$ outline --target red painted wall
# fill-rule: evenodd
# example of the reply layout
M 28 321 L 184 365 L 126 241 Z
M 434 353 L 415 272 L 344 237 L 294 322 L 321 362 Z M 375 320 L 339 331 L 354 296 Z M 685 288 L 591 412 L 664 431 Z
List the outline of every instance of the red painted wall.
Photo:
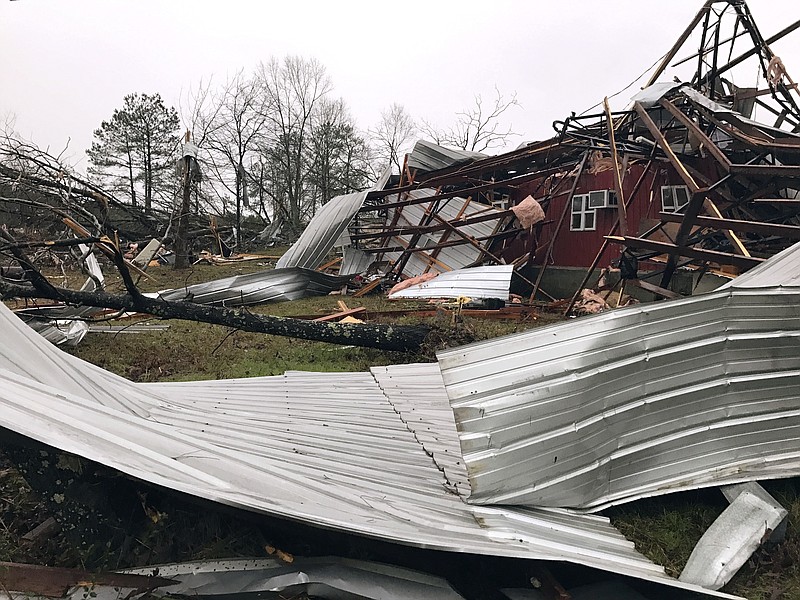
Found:
M 555 242 L 549 264 L 556 266 L 589 267 L 601 247 L 605 236 L 610 234 L 618 213 L 616 208 L 596 209 L 595 227 L 593 231 L 570 231 L 571 211 L 567 208 L 563 224 Z M 636 236 L 648 229 L 653 224 L 645 220 L 657 220 L 661 207 L 661 185 L 682 185 L 682 181 L 669 164 L 661 163 L 652 166 L 627 210 L 628 236 Z M 566 204 L 571 183 L 571 179 L 559 189 L 565 193 L 552 200 L 546 210 L 546 224 L 538 226 L 538 249 L 534 263 L 542 264 L 549 244 Z M 614 190 L 613 170 L 609 168 L 597 173 L 583 172 L 575 193 L 581 194 L 596 190 Z M 628 166 L 623 182 L 623 191 L 627 199 L 644 170 L 644 162 Z M 518 202 L 530 195 L 539 200 L 547 194 L 541 187 L 541 181 L 533 181 L 517 190 L 512 198 L 512 202 Z M 608 267 L 613 260 L 620 258 L 622 246 L 611 243 L 603 256 L 599 267 Z

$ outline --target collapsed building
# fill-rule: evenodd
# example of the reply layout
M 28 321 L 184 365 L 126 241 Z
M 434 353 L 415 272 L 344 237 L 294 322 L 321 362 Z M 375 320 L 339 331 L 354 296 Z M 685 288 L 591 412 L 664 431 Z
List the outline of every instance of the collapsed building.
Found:
M 704 274 L 722 276 L 712 286 L 752 268 L 800 238 L 800 112 L 797 86 L 770 45 L 800 27 L 799 21 L 765 40 L 759 31 L 745 2 L 707 1 L 625 111 L 611 111 L 607 102 L 599 114 L 572 115 L 554 125 L 557 136 L 495 157 L 448 149 L 421 140 L 407 157 L 399 178 L 361 194 L 337 198 L 321 210 L 297 244 L 278 266 L 319 267 L 334 245 L 342 248 L 341 274 L 373 270 L 396 279 L 490 264 L 512 264 L 521 288 L 533 298 L 553 299 L 578 294 L 597 268 L 619 267 L 621 278 L 660 297 L 674 297 L 670 289 L 689 294 Z M 660 80 L 690 38 L 700 49 L 676 63 L 697 65 L 685 82 Z M 742 65 L 758 66 L 761 87 L 739 87 L 729 75 Z

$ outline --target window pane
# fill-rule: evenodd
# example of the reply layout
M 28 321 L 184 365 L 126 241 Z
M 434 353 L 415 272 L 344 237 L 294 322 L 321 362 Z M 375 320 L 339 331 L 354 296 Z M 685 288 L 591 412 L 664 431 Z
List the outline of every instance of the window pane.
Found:
M 661 188 L 662 202 L 662 207 L 665 211 L 674 209 L 674 206 L 672 188 L 669 186 L 664 186 Z
M 580 230 L 581 228 L 582 215 L 580 214 L 573 214 L 572 217 L 571 226 L 571 230 Z
M 585 213 L 584 225 L 584 229 L 590 230 L 594 230 L 595 215 L 594 211 L 590 211 Z
M 572 213 L 580 212 L 582 210 L 584 195 L 574 195 L 572 202 Z
M 676 209 L 688 204 L 689 199 L 688 194 L 688 188 L 685 186 L 676 186 L 675 191 L 675 199 Z

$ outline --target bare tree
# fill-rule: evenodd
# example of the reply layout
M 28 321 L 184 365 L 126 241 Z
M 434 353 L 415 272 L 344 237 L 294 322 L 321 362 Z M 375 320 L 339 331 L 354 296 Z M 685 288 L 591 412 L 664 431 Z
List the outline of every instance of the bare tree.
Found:
M 307 191 L 309 170 L 308 146 L 312 125 L 312 117 L 320 102 L 331 89 L 331 83 L 323 65 L 314 59 L 305 59 L 295 56 L 288 56 L 281 60 L 274 59 L 260 65 L 258 73 L 269 100 L 270 111 L 268 116 L 269 136 L 261 150 L 269 164 L 268 170 L 271 178 L 270 192 L 275 210 L 281 213 L 292 232 L 298 236 L 303 227 L 304 217 L 313 213 L 314 202 L 308 198 Z
M 310 170 L 309 177 L 316 204 L 323 205 L 335 196 L 352 192 L 364 188 L 371 175 L 369 150 L 363 137 L 358 134 L 356 127 L 343 99 L 329 100 L 324 97 L 313 114 L 309 147 L 310 156 L 309 161 Z
M 411 146 L 414 141 L 417 130 L 414 121 L 401 104 L 394 103 L 387 109 L 382 111 L 380 120 L 375 128 L 369 130 L 375 150 L 376 156 L 381 162 L 382 169 L 390 165 L 394 172 L 400 173 L 401 169 L 402 157 L 411 150 Z
M 247 192 L 248 188 L 247 166 L 250 161 L 250 156 L 256 149 L 260 139 L 267 134 L 266 126 L 269 110 L 269 98 L 259 77 L 246 77 L 241 70 L 225 82 L 220 91 L 212 95 L 207 114 L 201 121 L 202 137 L 200 142 L 207 153 L 209 165 L 217 180 L 235 199 L 236 220 L 235 227 L 237 241 L 241 239 L 241 221 L 243 208 L 249 207 Z
M 508 99 L 495 87 L 495 98 L 491 105 L 485 105 L 481 95 L 475 95 L 473 106 L 456 113 L 457 117 L 456 121 L 451 127 L 443 129 L 434 126 L 427 121 L 423 120 L 422 132 L 436 143 L 443 146 L 447 146 L 469 151 L 480 152 L 504 146 L 510 138 L 520 134 L 512 133 L 512 124 L 504 126 L 502 119 L 509 109 L 520 106 L 515 92 Z

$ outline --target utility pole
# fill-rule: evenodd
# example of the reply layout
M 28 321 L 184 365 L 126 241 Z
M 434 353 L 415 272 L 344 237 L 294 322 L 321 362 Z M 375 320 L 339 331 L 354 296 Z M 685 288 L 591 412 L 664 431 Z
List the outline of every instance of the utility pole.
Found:
M 188 268 L 190 262 L 189 258 L 190 250 L 189 242 L 187 238 L 188 234 L 189 215 L 191 207 L 191 194 L 193 165 L 192 161 L 196 161 L 198 148 L 190 141 L 191 133 L 187 130 L 185 134 L 185 141 L 183 149 L 182 163 L 182 200 L 178 220 L 178 225 L 175 246 L 175 256 L 174 269 L 183 269 Z

